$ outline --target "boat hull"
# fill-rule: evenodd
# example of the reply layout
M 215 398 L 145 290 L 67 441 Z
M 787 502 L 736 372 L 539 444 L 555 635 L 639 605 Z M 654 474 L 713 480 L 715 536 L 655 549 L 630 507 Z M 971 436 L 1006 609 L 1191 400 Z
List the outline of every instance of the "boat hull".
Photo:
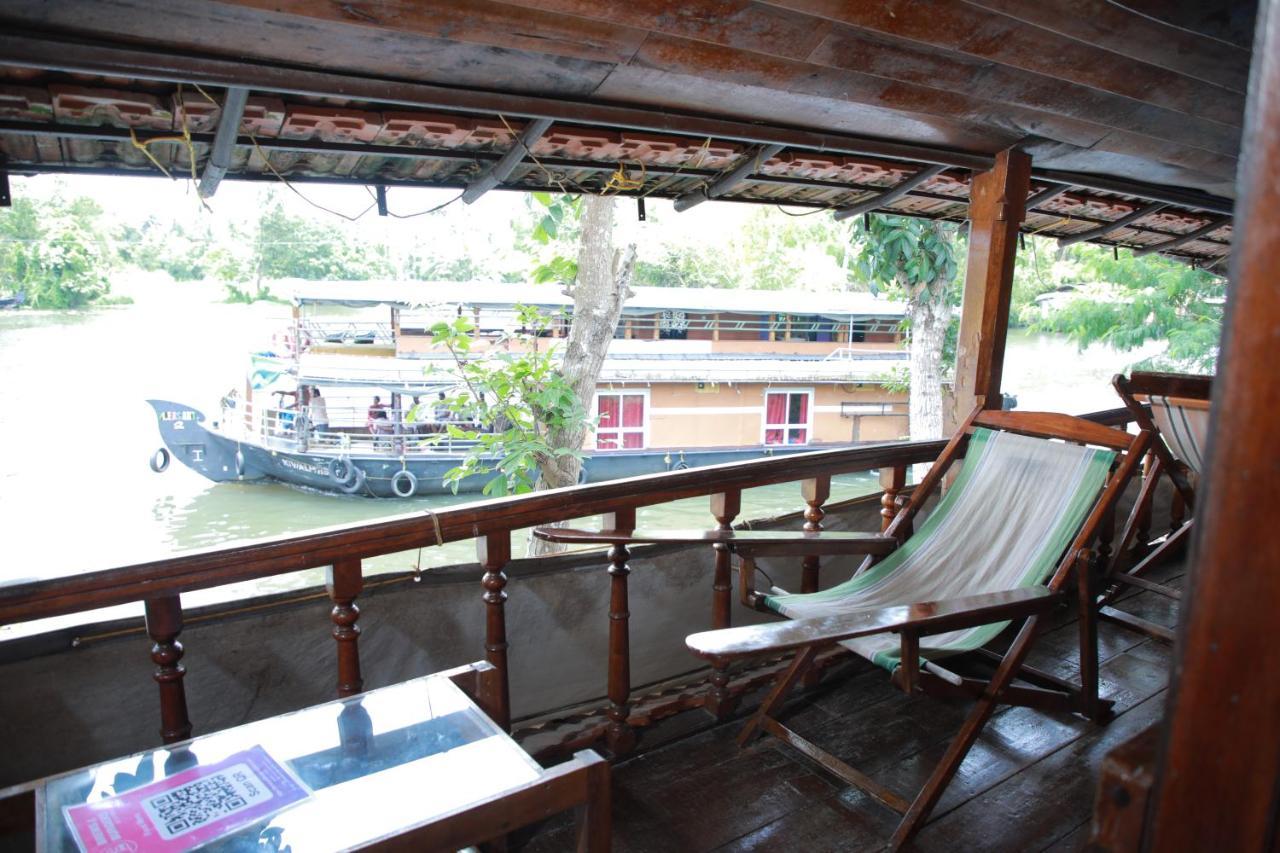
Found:
M 453 493 L 453 488 L 443 483 L 444 474 L 461 463 L 462 455 L 442 453 L 431 458 L 347 455 L 335 450 L 305 452 L 235 440 L 206 427 L 206 417 L 197 409 L 168 401 L 149 400 L 157 416 L 161 436 L 172 459 L 216 482 L 272 480 L 323 491 L 380 498 L 391 498 Z M 814 450 L 812 446 L 717 448 L 686 450 L 623 450 L 585 456 L 582 482 L 597 482 L 776 455 L 787 455 Z M 479 492 L 493 475 L 468 477 L 460 483 L 457 492 Z M 400 471 L 407 471 L 413 478 L 405 477 Z

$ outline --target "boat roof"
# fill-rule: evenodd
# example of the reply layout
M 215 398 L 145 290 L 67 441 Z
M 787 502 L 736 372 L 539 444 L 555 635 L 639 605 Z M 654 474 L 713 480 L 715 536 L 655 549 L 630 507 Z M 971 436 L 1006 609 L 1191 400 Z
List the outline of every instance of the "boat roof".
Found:
M 287 294 L 296 305 L 339 305 L 349 307 L 392 306 L 404 309 L 457 304 L 483 308 L 507 308 L 519 304 L 555 309 L 572 307 L 573 297 L 559 285 L 538 285 L 526 283 L 379 280 L 365 281 L 311 281 L 289 280 L 279 285 L 279 292 Z M 627 314 L 649 314 L 664 311 L 705 313 L 820 315 L 899 318 L 904 314 L 904 304 L 863 292 L 840 293 L 701 288 L 634 287 L 623 311 Z
M 687 353 L 671 358 L 639 353 L 610 354 L 603 363 L 598 383 L 786 383 L 859 383 L 880 382 L 895 368 L 903 366 L 909 355 L 903 350 L 870 350 L 842 358 L 784 355 Z M 451 388 L 455 383 L 446 380 L 443 373 L 432 373 L 431 366 L 451 363 L 445 358 L 354 356 L 309 353 L 302 355 L 295 379 L 300 384 L 369 388 L 375 387 L 398 393 L 430 394 Z

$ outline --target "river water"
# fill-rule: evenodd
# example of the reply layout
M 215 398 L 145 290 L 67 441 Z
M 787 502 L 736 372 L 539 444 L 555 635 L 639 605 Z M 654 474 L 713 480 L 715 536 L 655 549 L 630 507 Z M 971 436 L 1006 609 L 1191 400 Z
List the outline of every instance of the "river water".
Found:
M 394 501 L 316 493 L 278 484 L 212 484 L 177 463 L 158 476 L 145 463 L 160 443 L 148 398 L 173 399 L 213 412 L 221 395 L 243 381 L 246 353 L 265 344 L 288 320 L 288 306 L 223 304 L 216 286 L 170 283 L 166 277 L 137 277 L 116 287 L 136 299 L 134 305 L 77 312 L 0 311 L 0 517 L 5 535 L 0 543 L 0 583 L 57 576 L 144 561 L 187 550 L 378 518 L 475 498 L 464 495 Z M 1119 404 L 1106 381 L 1138 357 L 1095 346 L 1084 352 L 1059 337 L 1013 333 L 1009 341 L 1005 386 L 1019 397 L 1020 407 L 1080 412 Z M 394 571 L 474 560 L 472 543 L 455 544 L 372 560 L 366 571 Z M 744 494 L 744 518 L 757 518 L 803 508 L 797 484 L 752 489 Z M 712 524 L 705 497 L 642 510 L 642 524 L 686 527 Z M 873 475 L 838 477 L 831 499 L 840 500 L 876 489 Z M 254 589 L 279 589 L 316 583 L 320 576 L 314 571 L 259 582 Z M 188 605 L 248 591 L 224 589 L 183 598 Z

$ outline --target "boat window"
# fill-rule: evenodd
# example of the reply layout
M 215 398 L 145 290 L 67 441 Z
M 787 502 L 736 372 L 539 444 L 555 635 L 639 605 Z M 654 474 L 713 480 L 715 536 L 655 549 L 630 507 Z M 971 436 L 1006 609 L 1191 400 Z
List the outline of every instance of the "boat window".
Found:
M 770 392 L 766 396 L 766 418 L 764 440 L 764 444 L 808 444 L 810 430 L 811 390 Z
M 596 434 L 596 449 L 642 449 L 645 445 L 646 402 L 644 393 L 602 393 L 597 396 L 597 414 L 599 419 Z

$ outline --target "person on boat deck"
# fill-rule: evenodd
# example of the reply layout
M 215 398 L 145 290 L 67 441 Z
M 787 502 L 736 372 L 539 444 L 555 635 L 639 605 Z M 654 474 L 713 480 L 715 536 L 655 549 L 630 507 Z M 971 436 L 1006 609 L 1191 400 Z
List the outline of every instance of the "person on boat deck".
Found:
M 446 398 L 445 392 L 441 391 L 438 395 L 433 414 L 434 419 L 438 422 L 445 422 L 450 420 L 451 414 Z
M 374 422 L 376 418 L 386 418 L 385 406 L 381 401 L 380 396 L 374 396 L 373 401 L 368 410 L 367 417 L 367 425 L 370 432 L 374 432 Z
M 318 388 L 313 387 L 311 393 L 308 409 L 308 416 L 313 430 L 320 432 L 326 432 L 329 428 L 329 422 L 327 414 L 327 405 Z
M 407 432 L 412 433 L 422 432 L 423 427 L 423 423 L 426 419 L 426 413 L 422 404 L 420 396 L 414 395 L 412 404 L 405 414 L 404 419 Z

